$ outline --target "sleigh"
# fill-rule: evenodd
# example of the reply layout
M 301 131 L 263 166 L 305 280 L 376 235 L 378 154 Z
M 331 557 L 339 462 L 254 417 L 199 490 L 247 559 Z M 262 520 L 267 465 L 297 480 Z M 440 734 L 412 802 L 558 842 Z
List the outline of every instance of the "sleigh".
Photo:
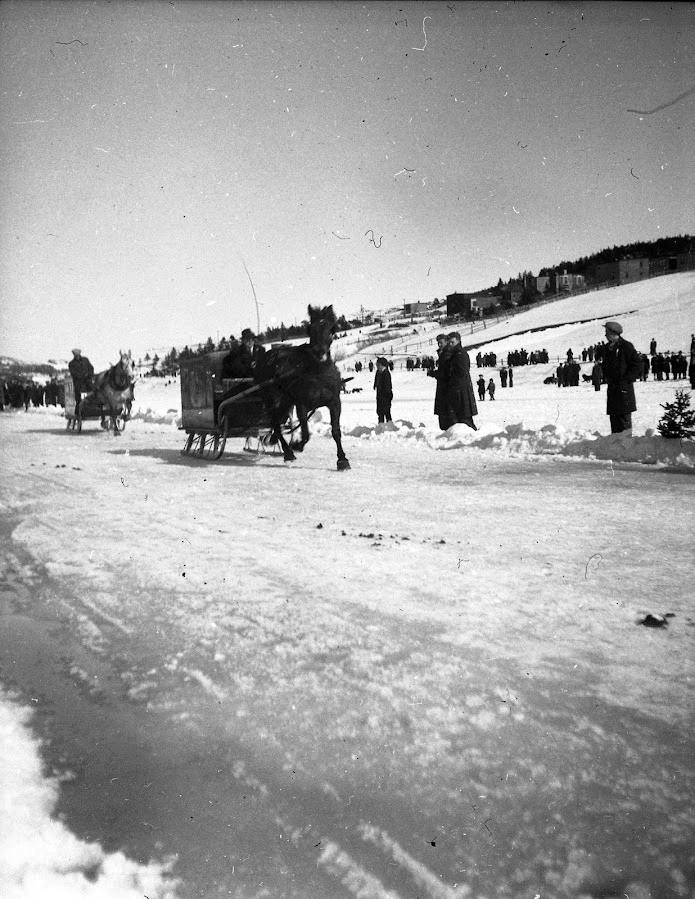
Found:
M 102 429 L 122 432 L 130 418 L 131 402 L 126 399 L 120 407 L 114 410 L 114 415 L 104 408 L 104 404 L 93 394 L 84 394 L 81 398 L 79 406 L 76 402 L 74 382 L 71 376 L 67 376 L 64 381 L 64 414 L 67 430 L 81 432 L 84 421 L 93 420 L 100 420 Z
M 251 378 L 223 378 L 223 361 L 227 353 L 220 351 L 180 360 L 181 407 L 182 411 L 181 429 L 187 433 L 182 455 L 213 460 L 221 459 L 229 438 L 244 438 L 244 451 L 254 453 L 277 453 L 275 445 L 270 443 L 271 423 L 259 385 Z M 285 429 L 292 431 L 292 423 L 289 419 Z

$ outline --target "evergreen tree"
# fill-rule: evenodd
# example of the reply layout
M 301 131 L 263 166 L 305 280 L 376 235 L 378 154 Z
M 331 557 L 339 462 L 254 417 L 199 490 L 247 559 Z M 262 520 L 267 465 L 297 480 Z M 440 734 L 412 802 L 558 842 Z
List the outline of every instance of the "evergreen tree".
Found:
M 695 410 L 690 408 L 690 394 L 683 390 L 677 390 L 673 401 L 660 406 L 666 411 L 658 423 L 657 428 L 662 437 L 670 439 L 695 439 Z

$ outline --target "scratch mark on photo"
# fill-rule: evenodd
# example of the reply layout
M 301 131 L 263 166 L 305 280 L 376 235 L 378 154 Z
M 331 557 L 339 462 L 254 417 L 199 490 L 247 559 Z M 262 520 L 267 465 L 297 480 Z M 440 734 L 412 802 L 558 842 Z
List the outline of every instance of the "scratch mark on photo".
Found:
M 425 40 L 425 42 L 422 48 L 411 48 L 411 49 L 420 51 L 424 51 L 427 45 L 427 37 L 425 27 L 425 23 L 427 19 L 431 20 L 432 16 L 426 16 L 423 18 L 422 29 Z
M 639 115 L 652 115 L 679 102 L 695 92 L 695 87 L 693 87 L 683 92 L 671 100 L 657 106 L 650 110 L 640 110 L 629 108 L 626 111 L 632 113 Z

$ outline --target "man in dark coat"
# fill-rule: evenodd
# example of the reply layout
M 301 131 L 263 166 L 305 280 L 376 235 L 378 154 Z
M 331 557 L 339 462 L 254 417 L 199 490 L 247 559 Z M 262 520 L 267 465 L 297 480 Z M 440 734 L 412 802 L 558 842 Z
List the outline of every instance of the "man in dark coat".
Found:
M 438 417 L 440 429 L 445 432 L 455 421 L 451 410 L 448 405 L 447 394 L 448 360 L 451 354 L 451 348 L 448 343 L 447 335 L 443 334 L 437 335 L 437 367 L 428 369 L 427 376 L 434 377 L 437 383 L 435 395 L 434 412 Z
M 612 433 L 631 432 L 632 425 L 631 413 L 637 410 L 633 383 L 639 378 L 641 370 L 641 360 L 634 346 L 620 336 L 623 330 L 619 322 L 609 321 L 605 325 L 607 344 L 604 354 L 603 363 L 604 378 L 607 384 L 607 413 L 610 419 Z
M 392 382 L 388 361 L 383 357 L 379 357 L 376 361 L 376 370 L 373 387 L 376 392 L 376 408 L 379 423 L 389 422 L 392 420 L 391 413 L 391 406 L 393 397 Z
M 73 380 L 74 388 L 75 406 L 76 412 L 79 407 L 82 396 L 90 392 L 94 389 L 93 381 L 94 375 L 94 369 L 90 361 L 87 357 L 82 355 L 81 349 L 76 348 L 72 350 L 73 358 L 68 364 L 68 368 Z
M 451 332 L 448 336 L 449 346 L 453 349 L 448 361 L 447 398 L 456 422 L 463 423 L 474 430 L 478 430 L 472 418 L 478 414 L 470 373 L 470 360 L 467 352 L 463 349 L 459 332 Z
M 603 371 L 602 367 L 601 362 L 597 360 L 593 365 L 591 375 L 591 381 L 594 387 L 594 390 L 598 392 L 603 381 Z
M 477 381 L 478 392 L 478 396 L 480 401 L 485 401 L 486 383 L 483 375 L 481 374 Z
M 242 330 L 241 343 L 235 342 L 227 356 L 223 359 L 222 368 L 222 375 L 226 378 L 252 378 L 255 370 L 259 366 L 265 353 L 264 348 L 260 345 L 251 329 Z

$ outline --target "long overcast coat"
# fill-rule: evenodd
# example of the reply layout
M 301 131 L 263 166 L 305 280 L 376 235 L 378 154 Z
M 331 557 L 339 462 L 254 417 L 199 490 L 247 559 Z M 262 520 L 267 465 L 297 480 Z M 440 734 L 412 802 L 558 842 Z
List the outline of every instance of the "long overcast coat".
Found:
M 447 365 L 447 400 L 457 422 L 462 422 L 478 414 L 477 407 L 470 375 L 470 361 L 468 353 L 461 346 L 457 346 L 452 352 Z
M 606 412 L 610 415 L 622 415 L 636 411 L 636 401 L 633 383 L 639 378 L 642 366 L 641 359 L 633 344 L 620 337 L 618 341 L 605 347 L 603 359 L 603 372 L 607 385 L 607 405 Z

